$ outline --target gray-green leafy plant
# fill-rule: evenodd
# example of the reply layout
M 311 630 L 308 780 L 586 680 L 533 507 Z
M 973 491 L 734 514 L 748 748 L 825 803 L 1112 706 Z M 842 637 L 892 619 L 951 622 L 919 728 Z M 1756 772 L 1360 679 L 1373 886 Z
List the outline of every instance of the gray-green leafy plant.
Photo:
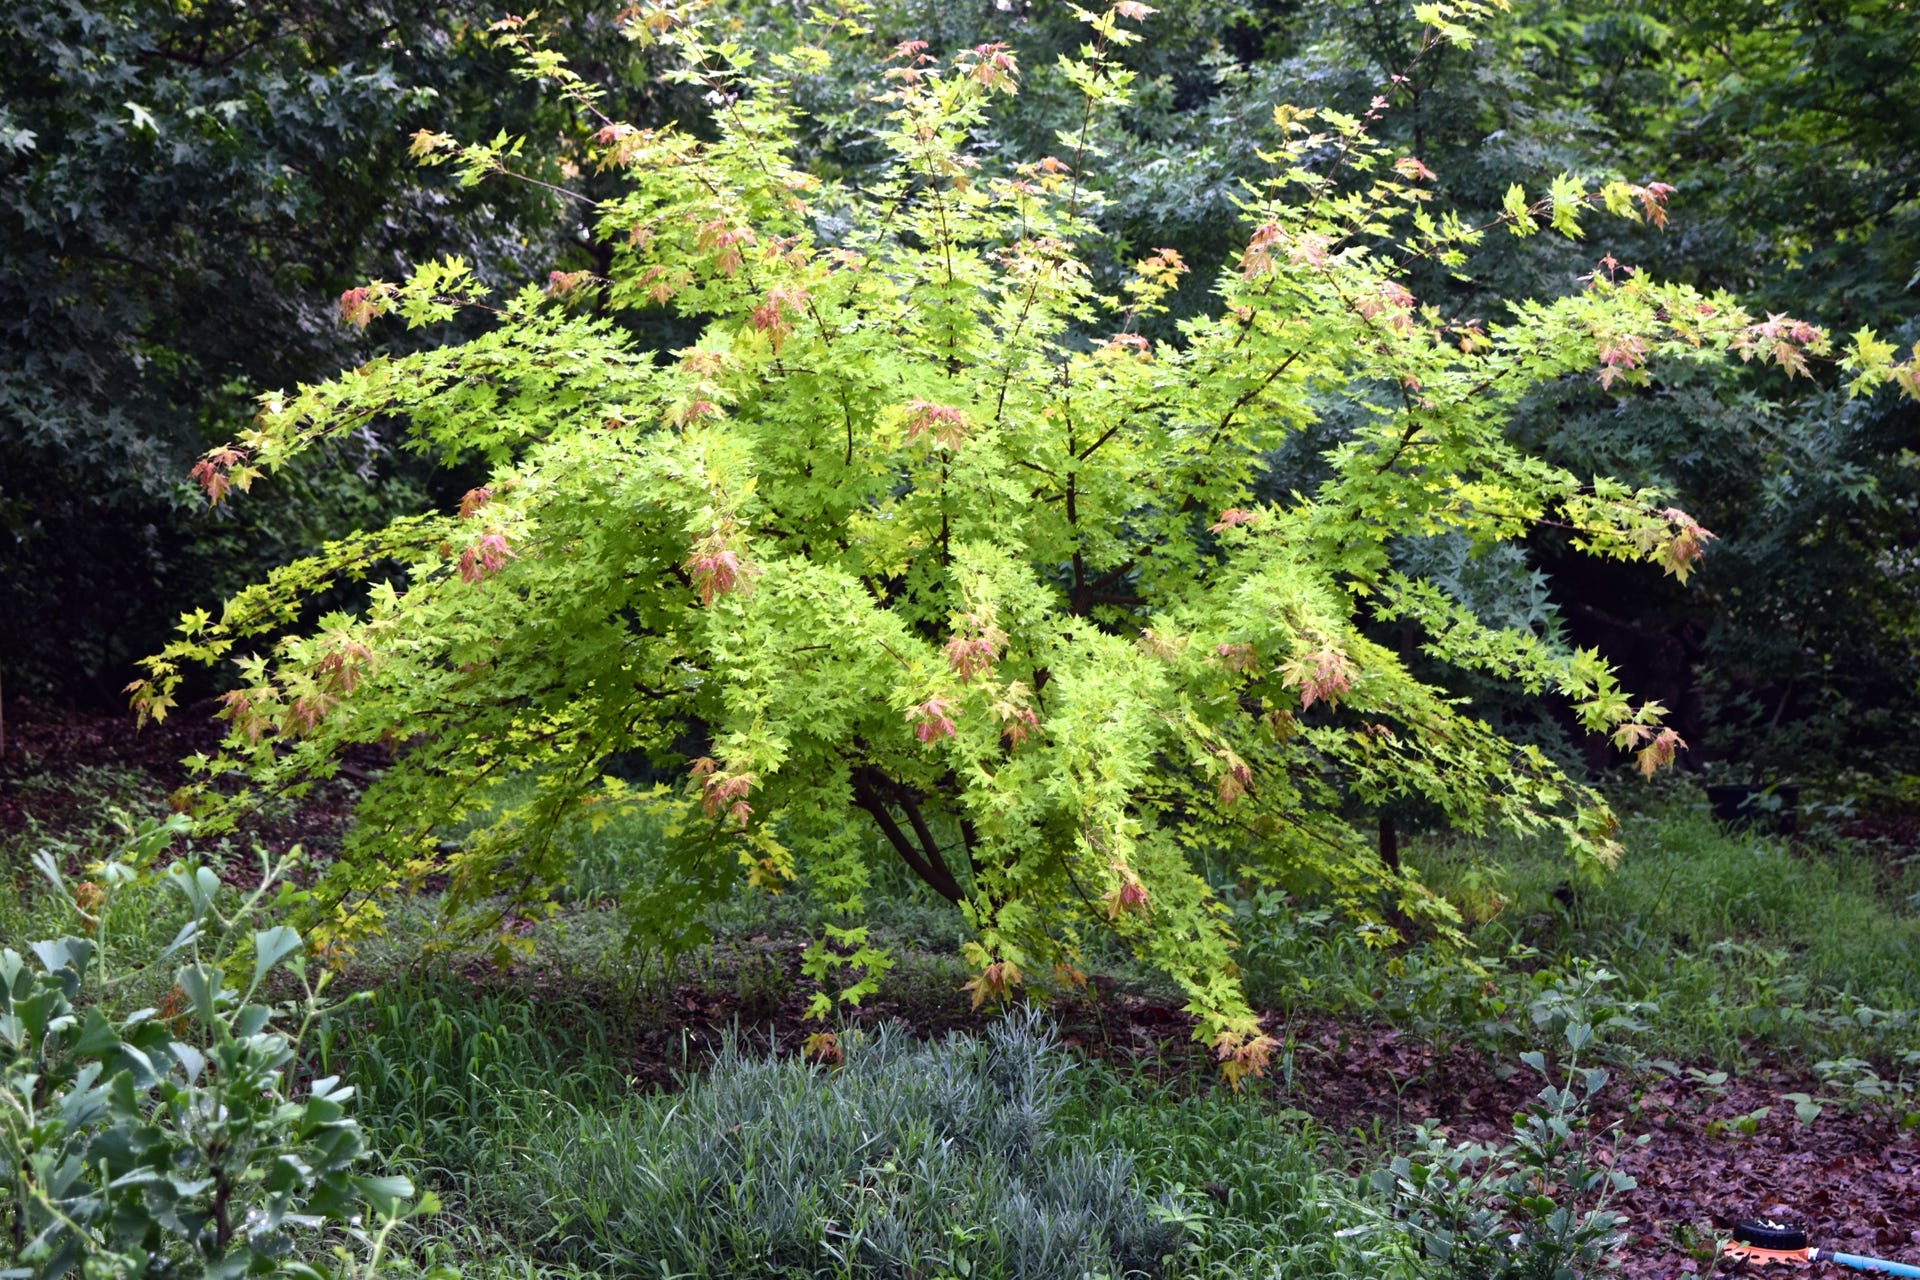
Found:
M 186 824 L 178 818 L 142 824 L 119 856 L 92 867 L 92 878 L 70 886 L 51 856 L 37 861 L 57 891 L 71 897 L 83 934 L 0 950 L 0 1221 L 13 1261 L 0 1275 L 26 1280 L 196 1276 L 226 1280 L 252 1275 L 308 1279 L 373 1273 L 396 1223 L 430 1207 L 405 1178 L 367 1173 L 368 1145 L 347 1107 L 355 1090 L 336 1077 L 298 1083 L 296 1054 L 303 1032 L 323 1006 L 328 974 L 310 972 L 302 936 L 286 924 L 255 928 L 261 917 L 301 896 L 281 879 L 288 863 L 263 858 L 261 885 L 226 911 L 227 890 L 212 870 L 188 858 L 155 872 L 150 861 Z M 171 943 L 146 967 L 110 968 L 106 929 L 115 895 L 157 881 L 184 899 L 188 918 Z M 120 1015 L 113 1000 L 161 966 L 172 966 L 173 985 L 158 1005 Z M 276 1005 L 270 992 L 293 993 Z
M 1554 982 L 1555 999 L 1536 1002 L 1534 1026 L 1545 1035 L 1520 1059 L 1545 1081 L 1526 1110 L 1516 1116 L 1512 1136 L 1499 1145 L 1451 1141 L 1432 1123 L 1415 1128 L 1411 1149 L 1371 1175 L 1373 1188 L 1389 1199 L 1406 1232 L 1437 1275 L 1454 1280 L 1569 1280 L 1605 1269 L 1620 1238 L 1623 1216 L 1610 1207 L 1613 1197 L 1636 1183 L 1600 1154 L 1612 1147 L 1591 1129 L 1591 1103 L 1610 1080 L 1607 1070 L 1583 1062 L 1599 1053 L 1606 1030 L 1632 1030 L 1633 1017 L 1601 990 L 1606 973 Z
M 1072 1094 L 1071 1059 L 1039 1016 L 1016 1013 L 979 1037 L 956 1036 L 927 1045 L 893 1029 L 842 1038 L 823 1056 L 840 1058 L 832 1067 L 761 1056 L 730 1042 L 707 1069 L 672 1097 L 634 1097 L 610 1111 L 577 1110 L 552 1096 L 526 1111 L 494 1148 L 491 1199 L 468 1206 L 509 1235 L 538 1236 L 545 1256 L 602 1274 L 698 1277 L 1074 1277 L 1154 1275 L 1180 1242 L 1178 1229 L 1138 1184 L 1126 1153 L 1072 1137 L 1061 1121 Z

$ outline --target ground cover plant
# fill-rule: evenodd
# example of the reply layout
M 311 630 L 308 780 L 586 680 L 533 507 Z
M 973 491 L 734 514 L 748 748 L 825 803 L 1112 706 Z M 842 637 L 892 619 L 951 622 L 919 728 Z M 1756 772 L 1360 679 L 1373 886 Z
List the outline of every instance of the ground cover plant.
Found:
M 1270 1078 L 1234 1092 L 1217 1085 L 1175 987 L 1117 947 L 1091 952 L 1088 990 L 1055 985 L 1047 1013 L 1074 1068 L 1060 1078 L 1047 1131 L 1065 1157 L 1129 1162 L 1131 1190 L 1171 1234 L 1170 1275 L 1434 1275 L 1431 1228 L 1485 1230 L 1510 1220 L 1499 1202 L 1499 1166 L 1526 1158 L 1512 1119 L 1542 1104 L 1531 1052 L 1550 1070 L 1604 1066 L 1610 1080 L 1567 1118 L 1574 1132 L 1640 1185 L 1608 1196 L 1628 1242 L 1597 1267 L 1662 1277 L 1688 1261 L 1704 1270 L 1721 1214 L 1780 1199 L 1807 1212 L 1823 1235 L 1867 1252 L 1906 1258 L 1919 1178 L 1897 1113 L 1812 1068 L 1851 1057 L 1898 1082 L 1914 1021 L 1900 1002 L 1902 931 L 1916 927 L 1897 851 L 1831 836 L 1795 847 L 1762 832 L 1726 832 L 1678 796 L 1667 811 L 1628 819 L 1621 833 L 1635 856 L 1570 901 L 1565 859 L 1549 847 L 1410 838 L 1404 854 L 1470 923 L 1468 947 L 1391 944 L 1314 903 L 1235 902 L 1250 996 L 1279 1042 Z M 524 923 L 536 954 L 501 973 L 476 951 L 424 952 L 438 937 L 435 902 L 394 902 L 389 935 L 357 952 L 341 981 L 370 995 L 313 1026 L 303 1073 L 355 1086 L 354 1114 L 383 1167 L 437 1193 L 445 1210 L 395 1232 L 391 1266 L 505 1276 L 605 1274 L 575 1211 L 608 1214 L 630 1163 L 614 1134 L 665 1133 L 648 1151 L 709 1143 L 715 1126 L 686 1118 L 761 1098 L 771 1110 L 755 1142 L 777 1139 L 790 1112 L 817 1116 L 849 1103 L 815 1095 L 843 1070 L 806 1055 L 810 991 L 799 956 L 833 901 L 801 879 L 774 904 L 746 885 L 705 913 L 714 941 L 673 963 L 623 948 L 619 907 L 597 888 L 657 848 L 657 820 L 639 813 L 580 834 L 566 851 L 582 873 L 558 919 Z M 899 1035 L 982 1034 L 994 1016 L 969 1009 L 956 934 L 915 935 L 943 900 L 905 872 L 876 884 L 872 925 L 903 957 L 873 998 L 836 1029 L 848 1054 L 880 1028 L 909 1062 L 918 1051 Z M 75 903 L 31 867 L 30 847 L 47 844 L 74 870 L 121 847 L 122 832 L 107 824 L 10 835 L 0 925 L 8 939 L 83 932 Z M 147 968 L 185 919 L 179 893 L 159 885 L 117 899 L 106 936 L 128 969 Z M 978 1223 L 959 1211 L 911 1238 L 925 1252 L 981 1257 Z M 698 1218 L 747 1249 L 769 1228 L 761 1196 Z M 89 802 L 151 810 L 154 797 L 123 764 L 118 792 L 90 783 Z M 844 1181 L 796 1176 L 790 1203 L 831 1201 Z M 841 1261 L 823 1249 L 798 1274 L 843 1275 Z M 1846 920 L 1865 921 L 1878 946 L 1843 946 Z M 1571 1026 L 1599 1028 L 1572 1064 Z M 756 1084 L 746 1099 L 723 1079 L 737 1069 Z M 214 859 L 244 883 L 248 858 Z M 718 1077 L 712 1067 L 732 1034 L 738 1047 Z M 165 996 L 160 987 L 123 995 L 130 1006 Z M 677 1114 L 682 1089 L 712 1089 Z M 1803 1122 L 1793 1093 L 1821 1108 Z

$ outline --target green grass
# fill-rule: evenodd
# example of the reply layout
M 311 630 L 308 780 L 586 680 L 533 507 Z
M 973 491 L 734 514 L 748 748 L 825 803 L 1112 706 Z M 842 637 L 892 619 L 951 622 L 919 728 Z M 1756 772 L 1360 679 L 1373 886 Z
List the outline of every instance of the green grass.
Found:
M 1920 875 L 1891 864 L 1882 852 L 1836 840 L 1800 842 L 1725 830 L 1698 806 L 1676 805 L 1656 815 L 1628 818 L 1621 836 L 1628 852 L 1618 868 L 1593 882 L 1578 879 L 1564 855 L 1514 841 L 1438 839 L 1411 842 L 1408 864 L 1462 911 L 1470 944 L 1464 951 L 1426 943 L 1392 948 L 1334 915 L 1274 894 L 1226 892 L 1243 945 L 1240 960 L 1251 999 L 1265 1008 L 1391 1022 L 1417 1031 L 1440 1046 L 1465 1042 L 1505 1051 L 1522 1031 L 1529 1005 L 1556 977 L 1601 965 L 1617 975 L 1616 997 L 1657 1005 L 1637 1043 L 1647 1055 L 1737 1069 L 1768 1055 L 1807 1069 L 1820 1060 L 1852 1055 L 1890 1064 L 1920 1044 Z
M 1184 1231 L 1176 1272 L 1208 1277 L 1411 1277 L 1419 1274 L 1404 1241 L 1364 1183 L 1339 1173 L 1353 1162 L 1350 1155 L 1301 1111 L 1275 1110 L 1271 1095 L 1255 1089 L 1242 1096 L 1195 1082 L 1175 1086 L 1094 1066 L 1085 1069 L 1079 1082 L 1080 1110 L 1069 1119 L 1095 1143 L 1127 1152 L 1141 1181 L 1178 1207 Z
M 1473 933 L 1482 950 L 1495 955 L 1516 944 L 1531 946 L 1561 965 L 1583 957 L 1620 973 L 1627 994 L 1659 1004 L 1647 1041 L 1650 1050 L 1675 1058 L 1739 1066 L 1756 1050 L 1809 1059 L 1862 1051 L 1883 1058 L 1916 1045 L 1915 1010 L 1920 1009 L 1920 917 L 1914 910 L 1915 876 L 1892 868 L 1875 853 L 1840 843 L 1802 853 L 1778 838 L 1728 832 L 1702 811 L 1684 811 L 1628 820 L 1623 836 L 1628 852 L 1618 869 L 1595 884 L 1570 883 L 1564 862 L 1534 849 L 1504 848 L 1490 857 L 1461 844 L 1436 846 L 1419 859 L 1430 884 L 1460 901 L 1487 904 L 1491 892 L 1509 899 L 1505 908 Z

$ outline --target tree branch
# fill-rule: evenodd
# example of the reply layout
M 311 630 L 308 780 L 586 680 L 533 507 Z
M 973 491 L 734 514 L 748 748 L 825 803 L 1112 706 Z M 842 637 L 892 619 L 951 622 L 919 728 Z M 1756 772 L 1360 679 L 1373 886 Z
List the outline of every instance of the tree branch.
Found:
M 903 792 L 900 788 L 876 769 L 864 766 L 851 771 L 854 804 L 871 815 L 890 845 L 915 874 L 949 902 L 959 903 L 965 895 L 939 855 L 916 806 L 909 798 L 901 797 L 902 806 L 922 843 L 920 848 L 901 829 L 883 797 L 883 792 Z

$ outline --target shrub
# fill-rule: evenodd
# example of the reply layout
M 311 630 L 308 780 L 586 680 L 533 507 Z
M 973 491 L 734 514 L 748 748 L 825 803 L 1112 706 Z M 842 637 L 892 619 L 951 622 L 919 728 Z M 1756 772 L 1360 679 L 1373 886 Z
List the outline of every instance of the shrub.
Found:
M 170 867 L 161 878 L 187 901 L 191 917 L 161 958 L 183 958 L 166 1001 L 120 1019 L 102 1001 L 127 975 L 108 970 L 106 947 L 87 937 L 67 937 L 0 952 L 0 1183 L 5 1190 L 4 1225 L 16 1263 L 7 1275 L 52 1280 L 73 1273 L 95 1278 L 200 1275 L 219 1280 L 251 1276 L 318 1277 L 377 1269 L 392 1225 L 411 1212 L 407 1180 L 362 1173 L 369 1152 L 347 1106 L 354 1089 L 331 1077 L 295 1088 L 298 1033 L 319 1008 L 325 977 L 309 983 L 302 938 L 287 925 L 244 931 L 278 877 L 270 864 L 260 887 L 230 914 L 222 913 L 220 881 L 190 860 Z M 143 878 L 138 862 L 114 859 L 69 890 L 88 932 L 97 929 L 112 894 Z M 365 1255 L 342 1248 L 328 1264 L 315 1228 L 325 1222 L 352 1229 Z M 267 1004 L 262 991 L 275 975 L 292 979 L 301 995 L 286 1007 Z M 179 821 L 145 826 L 135 841 L 151 852 L 180 828 Z M 382 1225 L 374 1235 L 357 1228 L 369 1209 Z M 42 868 L 65 890 L 56 865 L 47 859 Z
M 607 265 L 489 301 L 468 263 L 450 259 L 343 295 L 348 320 L 430 323 L 483 307 L 498 325 L 473 343 L 372 362 L 330 384 L 263 396 L 259 426 L 194 469 L 212 499 L 372 420 L 402 420 L 421 450 L 495 468 L 458 507 L 345 539 L 236 596 L 219 618 L 197 611 L 132 691 L 144 714 L 165 714 L 186 666 L 237 658 L 225 749 L 207 774 L 246 783 L 206 816 L 328 776 L 351 744 L 401 744 L 398 762 L 370 791 L 330 887 L 351 904 L 327 929 L 377 924 L 376 895 L 419 875 L 449 874 L 452 906 L 478 927 L 543 907 L 567 877 L 564 835 L 632 806 L 656 807 L 671 833 L 649 891 L 628 900 L 641 929 L 681 942 L 739 878 L 779 889 L 805 864 L 850 922 L 825 928 L 807 969 L 850 1002 L 872 993 L 888 961 L 860 923 L 876 840 L 967 916 L 976 1000 L 1004 999 L 1034 970 L 1076 959 L 1086 931 L 1107 928 L 1177 982 L 1230 1078 L 1261 1069 L 1273 1047 L 1239 988 L 1230 932 L 1194 851 L 1231 847 L 1240 877 L 1261 886 L 1319 890 L 1351 912 L 1446 920 L 1446 907 L 1381 865 L 1361 812 L 1415 799 L 1456 827 L 1544 833 L 1590 868 L 1616 855 L 1609 807 L 1535 747 L 1507 740 L 1366 632 L 1394 620 L 1444 669 L 1484 673 L 1566 699 L 1584 729 L 1608 734 L 1651 774 L 1682 746 L 1657 705 L 1630 701 L 1600 657 L 1482 617 L 1393 561 L 1406 538 L 1454 534 L 1483 552 L 1553 526 L 1583 550 L 1688 575 L 1710 534 L 1658 494 L 1556 467 L 1513 446 L 1504 427 L 1531 395 L 1572 378 L 1639 387 L 1657 362 L 1760 358 L 1793 373 L 1832 350 L 1822 330 L 1604 262 L 1564 298 L 1511 303 L 1505 323 L 1444 314 L 1409 291 L 1415 266 L 1460 267 L 1489 230 L 1430 207 L 1432 171 L 1374 140 L 1368 118 L 1275 106 L 1265 182 L 1245 192 L 1246 245 L 1213 283 L 1220 307 L 1157 344 L 1141 335 L 1187 274 L 1177 252 L 1146 253 L 1113 297 L 1097 293 L 1084 257 L 1100 157 L 1084 129 L 1058 155 L 999 160 L 973 141 L 1020 77 L 1014 51 L 986 44 L 943 63 L 904 43 L 880 88 L 882 161 L 857 184 L 819 179 L 796 164 L 796 89 L 826 55 L 806 46 L 757 66 L 738 43 L 709 40 L 694 11 L 639 4 L 627 12 L 634 39 L 671 50 L 714 111 L 696 127 L 642 130 L 602 117 L 599 94 L 509 20 L 504 37 L 596 123 L 592 164 L 628 176 L 628 192 L 592 205 Z M 1515 185 L 1493 226 L 1577 237 L 1592 210 L 1660 221 L 1667 188 L 1563 178 L 1531 198 Z M 1061 64 L 1088 121 L 1125 103 L 1133 77 L 1118 56 L 1151 8 L 1125 0 L 1091 13 L 1086 51 Z M 521 140 L 474 145 L 422 131 L 415 150 L 474 181 L 523 173 Z M 1841 361 L 1856 388 L 1916 382 L 1890 346 L 1864 332 Z M 668 307 L 697 338 L 670 354 L 639 351 L 626 324 Z M 329 589 L 372 575 L 365 607 L 284 636 Z M 1317 430 L 1330 443 L 1306 479 L 1267 473 L 1269 461 Z M 1428 45 L 1467 40 L 1471 3 L 1433 6 Z M 609 761 L 644 757 L 677 777 L 648 791 L 609 774 Z M 530 797 L 492 809 L 489 791 L 519 768 L 537 772 Z M 492 811 L 452 852 L 443 833 Z
M 1023 1277 L 1029 1280 L 1154 1274 L 1177 1241 L 1133 1183 L 1127 1157 L 1060 1137 L 1055 1118 L 1068 1097 L 1070 1060 L 1037 1018 L 1015 1014 L 979 1038 L 957 1036 L 925 1045 L 894 1029 L 848 1036 L 824 1056 L 841 1056 L 831 1067 L 750 1055 L 731 1042 L 680 1094 L 634 1098 L 606 1113 L 530 1103 L 509 1137 L 490 1154 L 506 1171 L 474 1180 L 475 1209 L 497 1222 L 534 1212 L 525 1234 L 543 1237 L 543 1250 L 587 1269 L 648 1276 Z

